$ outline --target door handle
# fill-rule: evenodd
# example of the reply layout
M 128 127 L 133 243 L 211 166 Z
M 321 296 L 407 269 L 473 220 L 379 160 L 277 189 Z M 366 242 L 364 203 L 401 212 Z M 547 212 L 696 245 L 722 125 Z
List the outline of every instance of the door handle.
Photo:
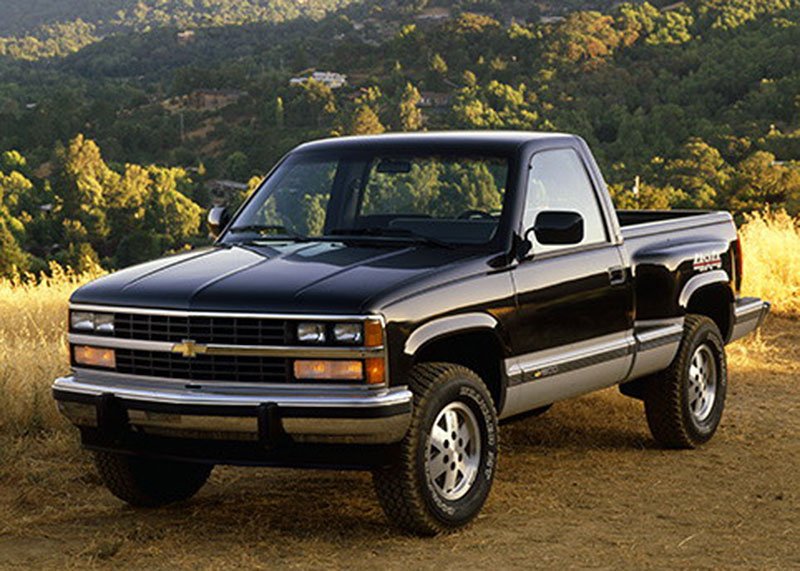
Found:
M 626 268 L 620 266 L 608 269 L 609 282 L 612 286 L 616 285 L 620 285 L 625 283 L 627 279 L 627 273 Z

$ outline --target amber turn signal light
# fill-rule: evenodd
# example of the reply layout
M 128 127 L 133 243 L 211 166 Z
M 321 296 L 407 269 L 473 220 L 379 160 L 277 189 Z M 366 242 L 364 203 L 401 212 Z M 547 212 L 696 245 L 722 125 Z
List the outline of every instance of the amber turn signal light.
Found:
M 96 367 L 111 368 L 115 368 L 116 364 L 115 359 L 115 352 L 113 349 L 87 346 L 75 346 L 73 349 L 74 360 L 78 364 Z
M 383 327 L 379 320 L 368 320 L 364 322 L 364 345 L 368 347 L 377 347 L 383 345 Z
M 383 358 L 369 358 L 365 360 L 366 368 L 366 380 L 368 384 L 382 384 L 385 380 L 385 362 Z
M 294 363 L 294 375 L 297 380 L 363 380 L 364 376 L 364 369 L 362 361 L 338 360 L 296 360 Z

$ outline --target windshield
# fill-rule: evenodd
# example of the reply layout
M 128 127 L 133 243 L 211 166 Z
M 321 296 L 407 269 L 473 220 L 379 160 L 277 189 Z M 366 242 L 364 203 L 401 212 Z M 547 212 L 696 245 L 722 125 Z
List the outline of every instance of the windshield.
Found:
M 224 238 L 224 242 L 289 239 L 294 240 L 315 239 L 401 241 L 413 240 L 442 245 L 479 245 L 489 242 L 497 230 L 508 177 L 508 162 L 507 158 L 469 155 L 340 154 L 328 152 L 324 154 L 299 154 L 291 156 L 267 179 L 235 220 Z

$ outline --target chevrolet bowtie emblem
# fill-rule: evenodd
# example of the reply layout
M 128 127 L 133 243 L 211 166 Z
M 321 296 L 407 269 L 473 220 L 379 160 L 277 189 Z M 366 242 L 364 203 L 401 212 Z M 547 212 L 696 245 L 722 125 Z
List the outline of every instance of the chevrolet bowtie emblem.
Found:
M 178 353 L 187 358 L 193 358 L 200 354 L 206 353 L 207 349 L 206 345 L 198 344 L 193 340 L 189 339 L 185 339 L 180 343 L 174 344 L 171 350 L 174 353 Z

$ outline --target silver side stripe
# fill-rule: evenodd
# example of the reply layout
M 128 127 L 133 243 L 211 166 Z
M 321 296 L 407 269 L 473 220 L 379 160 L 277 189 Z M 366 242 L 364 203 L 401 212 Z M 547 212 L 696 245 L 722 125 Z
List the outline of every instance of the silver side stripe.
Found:
M 683 318 L 648 322 L 637 322 L 637 329 L 600 337 L 577 343 L 527 354 L 506 361 L 506 369 L 509 380 L 509 387 L 528 382 L 596 365 L 630 355 L 636 351 L 643 352 L 679 342 L 683 334 Z
M 620 334 L 614 334 L 572 344 L 531 353 L 506 361 L 507 372 L 510 386 L 560 374 L 591 366 L 630 355 L 636 343 L 631 330 Z

